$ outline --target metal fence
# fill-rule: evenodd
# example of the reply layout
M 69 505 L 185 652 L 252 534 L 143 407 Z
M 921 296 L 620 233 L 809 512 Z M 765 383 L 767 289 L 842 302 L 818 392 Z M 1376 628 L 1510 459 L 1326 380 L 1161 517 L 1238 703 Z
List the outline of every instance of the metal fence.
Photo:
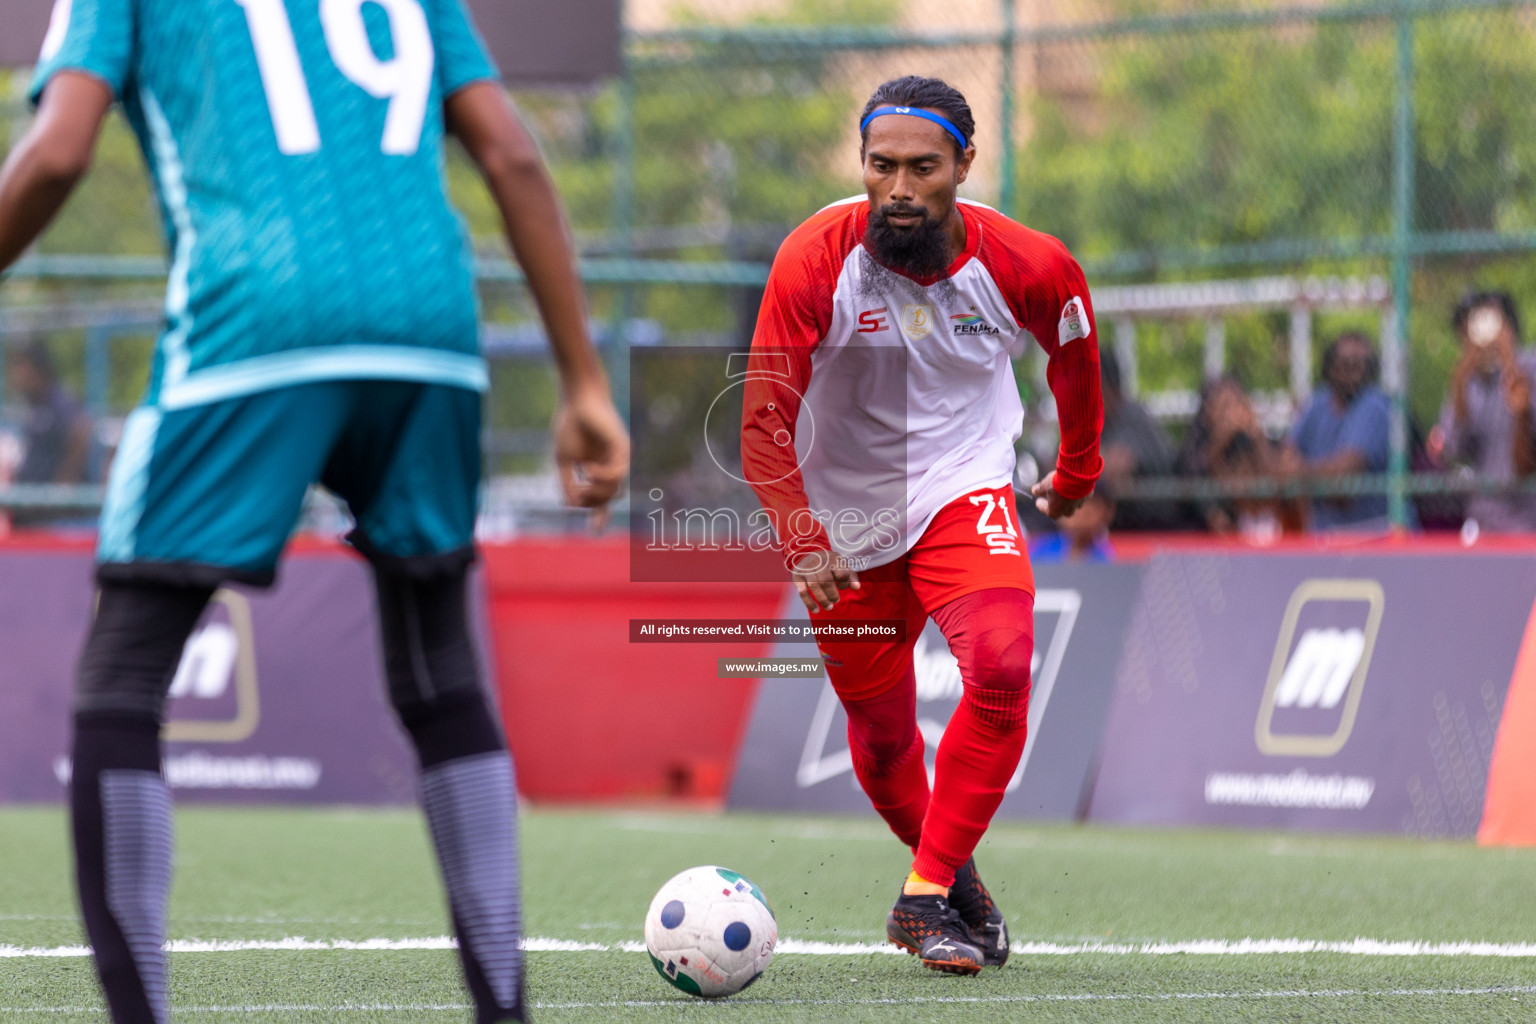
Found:
M 740 344 L 749 336 L 767 266 L 786 231 L 824 203 L 859 190 L 856 113 L 876 83 L 906 72 L 941 76 L 965 92 L 977 116 L 978 165 L 964 191 L 1068 242 L 1097 286 L 1270 276 L 1384 278 L 1390 307 L 1318 312 L 1308 335 L 1317 347 L 1347 327 L 1383 337 L 1383 382 L 1395 402 L 1394 454 L 1389 474 L 1336 485 L 1388 490 L 1395 521 L 1406 522 L 1409 493 L 1433 485 L 1407 473 L 1408 419 L 1433 420 L 1460 346 L 1447 321 L 1456 297 L 1469 286 L 1508 288 L 1520 302 L 1536 296 L 1536 122 L 1527 109 L 1536 89 L 1536 0 L 1399 0 L 1267 8 L 1138 0 L 1050 4 L 994 0 L 700 0 L 681 6 L 629 0 L 623 77 L 595 93 L 519 91 L 516 99 L 536 130 L 573 216 L 596 319 L 610 328 L 609 365 L 623 395 L 627 344 L 637 329 L 670 342 Z M 153 206 L 122 125 L 108 132 L 96 171 L 80 198 L 0 294 L 0 304 L 138 298 L 152 293 L 161 269 Z M 1259 391 L 1292 388 L 1300 356 L 1285 311 L 1222 318 L 1225 365 Z M 533 313 L 496 238 L 496 215 L 462 159 L 453 158 L 449 180 L 486 257 L 484 295 L 491 322 L 524 324 Z M 1207 370 L 1208 319 L 1191 330 L 1156 323 L 1138 332 L 1131 352 L 1149 391 L 1196 388 Z M 490 418 L 506 430 L 534 430 L 552 400 L 545 368 L 509 364 L 497 377 Z M 19 99 L 6 110 L 0 138 L 25 121 Z

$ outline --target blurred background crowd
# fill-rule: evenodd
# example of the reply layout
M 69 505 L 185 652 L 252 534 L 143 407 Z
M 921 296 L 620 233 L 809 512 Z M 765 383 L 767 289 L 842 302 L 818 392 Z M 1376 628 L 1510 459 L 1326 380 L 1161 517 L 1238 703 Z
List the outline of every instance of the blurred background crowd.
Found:
M 1121 366 L 1113 348 L 1100 349 L 1105 402 L 1104 475 L 1094 498 L 1053 537 L 1041 537 L 1032 548 L 1038 557 L 1110 558 L 1109 531 L 1199 531 L 1239 535 L 1262 544 L 1287 534 L 1332 532 L 1383 533 L 1392 528 L 1384 492 L 1328 493 L 1327 483 L 1387 473 L 1391 454 L 1392 403 L 1380 386 L 1380 354 L 1373 339 L 1358 331 L 1344 331 L 1327 342 L 1314 391 L 1278 425 L 1265 424 L 1241 378 L 1225 373 L 1205 381 L 1192 419 L 1177 432 L 1125 392 Z M 1503 493 L 1423 495 L 1410 506 L 1409 529 L 1457 530 L 1470 542 L 1482 533 L 1536 532 L 1536 494 L 1518 489 L 1536 470 L 1535 350 L 1524 343 L 1517 303 L 1507 291 L 1465 293 L 1447 320 L 1460 348 L 1437 418 L 1427 427 L 1408 414 L 1408 454 L 1416 473 L 1472 476 L 1508 486 Z M 1324 491 L 1322 495 L 1235 496 L 1189 500 L 1150 499 L 1116 500 L 1140 479 L 1171 477 L 1259 485 L 1278 491 Z M 1048 524 L 1030 518 L 1036 530 L 1049 532 Z
M 1401 0 L 1321 5 L 1193 0 L 624 0 L 621 74 L 582 87 L 517 82 L 513 97 L 536 132 L 571 214 L 598 343 L 646 458 L 711 502 L 716 466 L 701 435 L 680 430 L 695 396 L 713 397 L 725 379 L 673 375 L 677 396 L 630 400 L 635 354 L 672 347 L 741 350 L 749 341 L 769 263 L 786 232 L 820 206 L 859 190 L 856 113 L 874 85 L 907 71 L 943 77 L 965 93 L 976 115 L 978 158 L 962 191 L 1066 242 L 1085 268 L 1095 301 L 1106 389 L 1105 477 L 1097 499 L 1059 535 L 1032 521 L 1039 557 L 1109 555 L 1116 534 L 1209 531 L 1264 544 L 1289 536 L 1459 530 L 1462 539 L 1536 529 L 1536 484 L 1530 403 L 1536 356 L 1527 350 L 1520 313 L 1536 290 L 1536 128 L 1527 97 L 1536 93 L 1536 0 Z M 14 529 L 88 525 L 125 415 L 145 388 L 160 324 L 165 265 L 159 217 L 130 133 L 114 115 L 86 186 L 0 291 L 0 518 Z M 482 528 L 489 536 L 582 529 L 584 518 L 561 511 L 545 445 L 556 393 L 532 305 L 502 244 L 495 211 L 461 154 L 453 152 L 445 175 L 481 259 L 481 298 L 493 381 L 486 408 L 487 483 Z M 1049 466 L 1056 436 L 1038 352 L 1017 366 L 1026 415 L 1020 466 Z M 27 127 L 26 68 L 0 72 L 0 142 Z

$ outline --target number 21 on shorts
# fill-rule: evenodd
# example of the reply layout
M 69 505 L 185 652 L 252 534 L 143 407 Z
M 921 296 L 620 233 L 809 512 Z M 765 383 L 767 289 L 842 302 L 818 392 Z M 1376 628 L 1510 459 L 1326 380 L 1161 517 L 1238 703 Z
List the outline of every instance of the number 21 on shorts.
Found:
M 362 12 L 364 0 L 320 0 L 319 11 L 327 48 L 340 73 L 373 97 L 389 99 L 380 151 L 390 155 L 412 155 L 418 149 L 433 81 L 435 56 L 427 18 L 418 0 L 375 0 L 387 14 L 394 50 L 391 60 L 379 60 L 371 45 Z M 292 29 L 283 0 L 236 0 L 244 9 L 279 148 L 287 156 L 319 151 L 321 140 L 313 106 Z
M 1010 519 L 1007 498 L 1000 499 L 993 495 L 984 493 L 970 496 L 969 501 L 981 508 L 976 528 L 977 534 L 985 536 L 991 555 L 1008 555 L 1021 556 L 1017 546 L 1018 534 Z M 1001 516 L 1002 523 L 992 523 L 991 518 L 994 509 Z

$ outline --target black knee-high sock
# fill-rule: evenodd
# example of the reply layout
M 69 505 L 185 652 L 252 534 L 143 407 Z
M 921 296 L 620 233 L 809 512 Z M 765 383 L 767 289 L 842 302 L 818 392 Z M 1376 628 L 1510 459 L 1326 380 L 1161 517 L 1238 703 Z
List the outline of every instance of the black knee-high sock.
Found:
M 70 798 L 78 891 L 85 925 L 95 956 L 99 976 L 115 1024 L 166 1024 L 169 1020 L 164 952 L 165 908 L 171 879 L 173 848 L 171 798 L 161 773 L 158 719 L 144 716 L 85 712 L 76 714 Z
M 524 979 L 517 863 L 516 794 L 512 761 L 483 697 L 471 691 L 401 712 L 420 759 L 423 805 L 446 886 L 467 983 L 475 1003 L 477 1024 L 524 1020 Z
M 85 926 L 95 953 L 98 972 L 115 1024 L 165 1024 L 168 1018 L 164 945 L 166 907 L 173 857 L 171 798 L 161 772 L 159 735 L 164 699 L 186 640 L 210 596 L 211 588 L 107 582 L 101 588 L 96 615 L 81 660 L 76 682 L 72 777 L 70 797 L 78 892 Z
M 385 666 L 391 700 L 415 747 L 421 771 L 422 801 L 446 886 L 468 987 L 476 1004 L 476 1024 L 524 1020 L 524 980 L 517 867 L 516 794 L 511 760 L 501 733 L 484 696 L 469 627 L 465 569 L 461 564 L 414 576 L 377 565 L 375 574 Z

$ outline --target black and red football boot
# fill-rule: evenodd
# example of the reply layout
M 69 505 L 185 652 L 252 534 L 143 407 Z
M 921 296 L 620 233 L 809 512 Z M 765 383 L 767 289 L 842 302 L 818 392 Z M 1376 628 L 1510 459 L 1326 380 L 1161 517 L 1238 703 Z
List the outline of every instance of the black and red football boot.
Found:
M 1009 956 L 1009 934 L 1003 915 L 977 873 L 974 858 L 970 858 L 956 872 L 954 883 L 950 890 L 949 903 L 959 914 L 983 950 L 985 965 L 1003 967 Z
M 921 958 L 923 965 L 930 969 L 964 975 L 977 975 L 983 966 L 984 954 L 959 914 L 942 895 L 925 895 L 911 896 L 903 894 L 895 903 L 887 919 L 887 935 L 890 942 Z

